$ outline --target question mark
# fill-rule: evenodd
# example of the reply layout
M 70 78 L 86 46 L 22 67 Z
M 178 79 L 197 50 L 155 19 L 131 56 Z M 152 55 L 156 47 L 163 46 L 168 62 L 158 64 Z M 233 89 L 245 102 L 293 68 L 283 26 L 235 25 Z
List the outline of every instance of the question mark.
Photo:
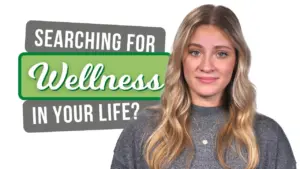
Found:
M 134 113 L 134 118 L 136 121 L 137 117 L 137 113 L 139 110 L 139 103 L 135 102 L 133 102 L 132 106 L 131 104 L 131 108 L 132 108 L 136 107 Z

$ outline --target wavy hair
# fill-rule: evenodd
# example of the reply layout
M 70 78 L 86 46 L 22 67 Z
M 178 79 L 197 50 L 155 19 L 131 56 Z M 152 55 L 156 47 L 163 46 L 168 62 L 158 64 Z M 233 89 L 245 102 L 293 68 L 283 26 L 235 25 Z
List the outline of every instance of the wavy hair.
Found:
M 169 164 L 178 157 L 184 149 L 190 149 L 187 164 L 190 165 L 194 152 L 194 147 L 191 136 L 189 132 L 190 124 L 189 118 L 191 109 L 192 100 L 183 73 L 182 60 L 184 52 L 191 37 L 196 28 L 202 25 L 212 25 L 216 26 L 225 32 L 231 40 L 236 52 L 236 63 L 231 81 L 224 90 L 222 99 L 224 107 L 228 110 L 229 118 L 217 135 L 217 144 L 216 149 L 217 155 L 220 165 L 224 168 L 230 168 L 225 161 L 225 150 L 235 143 L 238 153 L 247 163 L 247 169 L 252 169 L 256 167 L 259 161 L 259 147 L 258 147 L 253 126 L 256 110 L 256 100 L 255 102 L 256 93 L 254 85 L 249 80 L 248 75 L 251 62 L 251 54 L 243 35 L 239 21 L 235 14 L 228 8 L 224 6 L 218 6 L 207 4 L 194 9 L 184 18 L 175 37 L 172 50 L 167 67 L 164 90 L 161 96 L 161 104 L 155 109 L 160 111 L 160 119 L 158 124 L 154 131 L 147 139 L 144 146 L 144 157 L 150 169 L 160 169 Z M 247 150 L 248 158 L 243 157 L 241 151 L 244 146 Z

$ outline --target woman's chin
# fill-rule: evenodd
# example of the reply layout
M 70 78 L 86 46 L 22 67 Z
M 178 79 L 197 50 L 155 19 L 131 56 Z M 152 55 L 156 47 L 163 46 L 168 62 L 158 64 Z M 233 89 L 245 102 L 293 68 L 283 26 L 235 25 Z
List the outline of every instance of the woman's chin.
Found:
M 197 92 L 200 97 L 212 97 L 218 94 L 217 93 L 216 91 L 199 91 L 201 92 Z

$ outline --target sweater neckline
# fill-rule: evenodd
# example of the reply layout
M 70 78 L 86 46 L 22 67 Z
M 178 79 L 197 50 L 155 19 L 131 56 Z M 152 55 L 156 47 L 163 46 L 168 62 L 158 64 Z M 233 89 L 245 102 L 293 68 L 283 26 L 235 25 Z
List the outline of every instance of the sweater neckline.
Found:
M 224 110 L 223 106 L 201 106 L 194 104 L 191 105 L 191 109 L 193 113 L 193 114 L 203 116 L 212 116 L 218 114 L 222 114 L 220 113 L 224 111 Z

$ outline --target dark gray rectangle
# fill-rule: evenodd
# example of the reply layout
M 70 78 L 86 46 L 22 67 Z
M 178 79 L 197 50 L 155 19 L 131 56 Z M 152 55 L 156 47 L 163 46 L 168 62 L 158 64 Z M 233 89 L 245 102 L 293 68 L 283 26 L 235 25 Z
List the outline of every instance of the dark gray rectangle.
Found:
M 135 100 L 91 101 L 84 100 L 84 101 L 77 100 L 67 101 L 53 101 L 55 100 L 48 101 L 25 101 L 23 104 L 23 120 L 24 130 L 27 132 L 73 131 L 84 130 L 97 130 L 118 129 L 122 129 L 128 124 L 130 120 L 136 120 L 136 116 L 138 115 L 139 111 L 143 109 L 148 106 L 154 105 L 160 102 L 157 100 Z
M 26 30 L 25 49 L 29 52 L 165 52 L 165 30 L 160 27 L 127 26 L 123 25 L 109 25 L 101 24 L 79 23 L 40 21 L 27 21 Z

